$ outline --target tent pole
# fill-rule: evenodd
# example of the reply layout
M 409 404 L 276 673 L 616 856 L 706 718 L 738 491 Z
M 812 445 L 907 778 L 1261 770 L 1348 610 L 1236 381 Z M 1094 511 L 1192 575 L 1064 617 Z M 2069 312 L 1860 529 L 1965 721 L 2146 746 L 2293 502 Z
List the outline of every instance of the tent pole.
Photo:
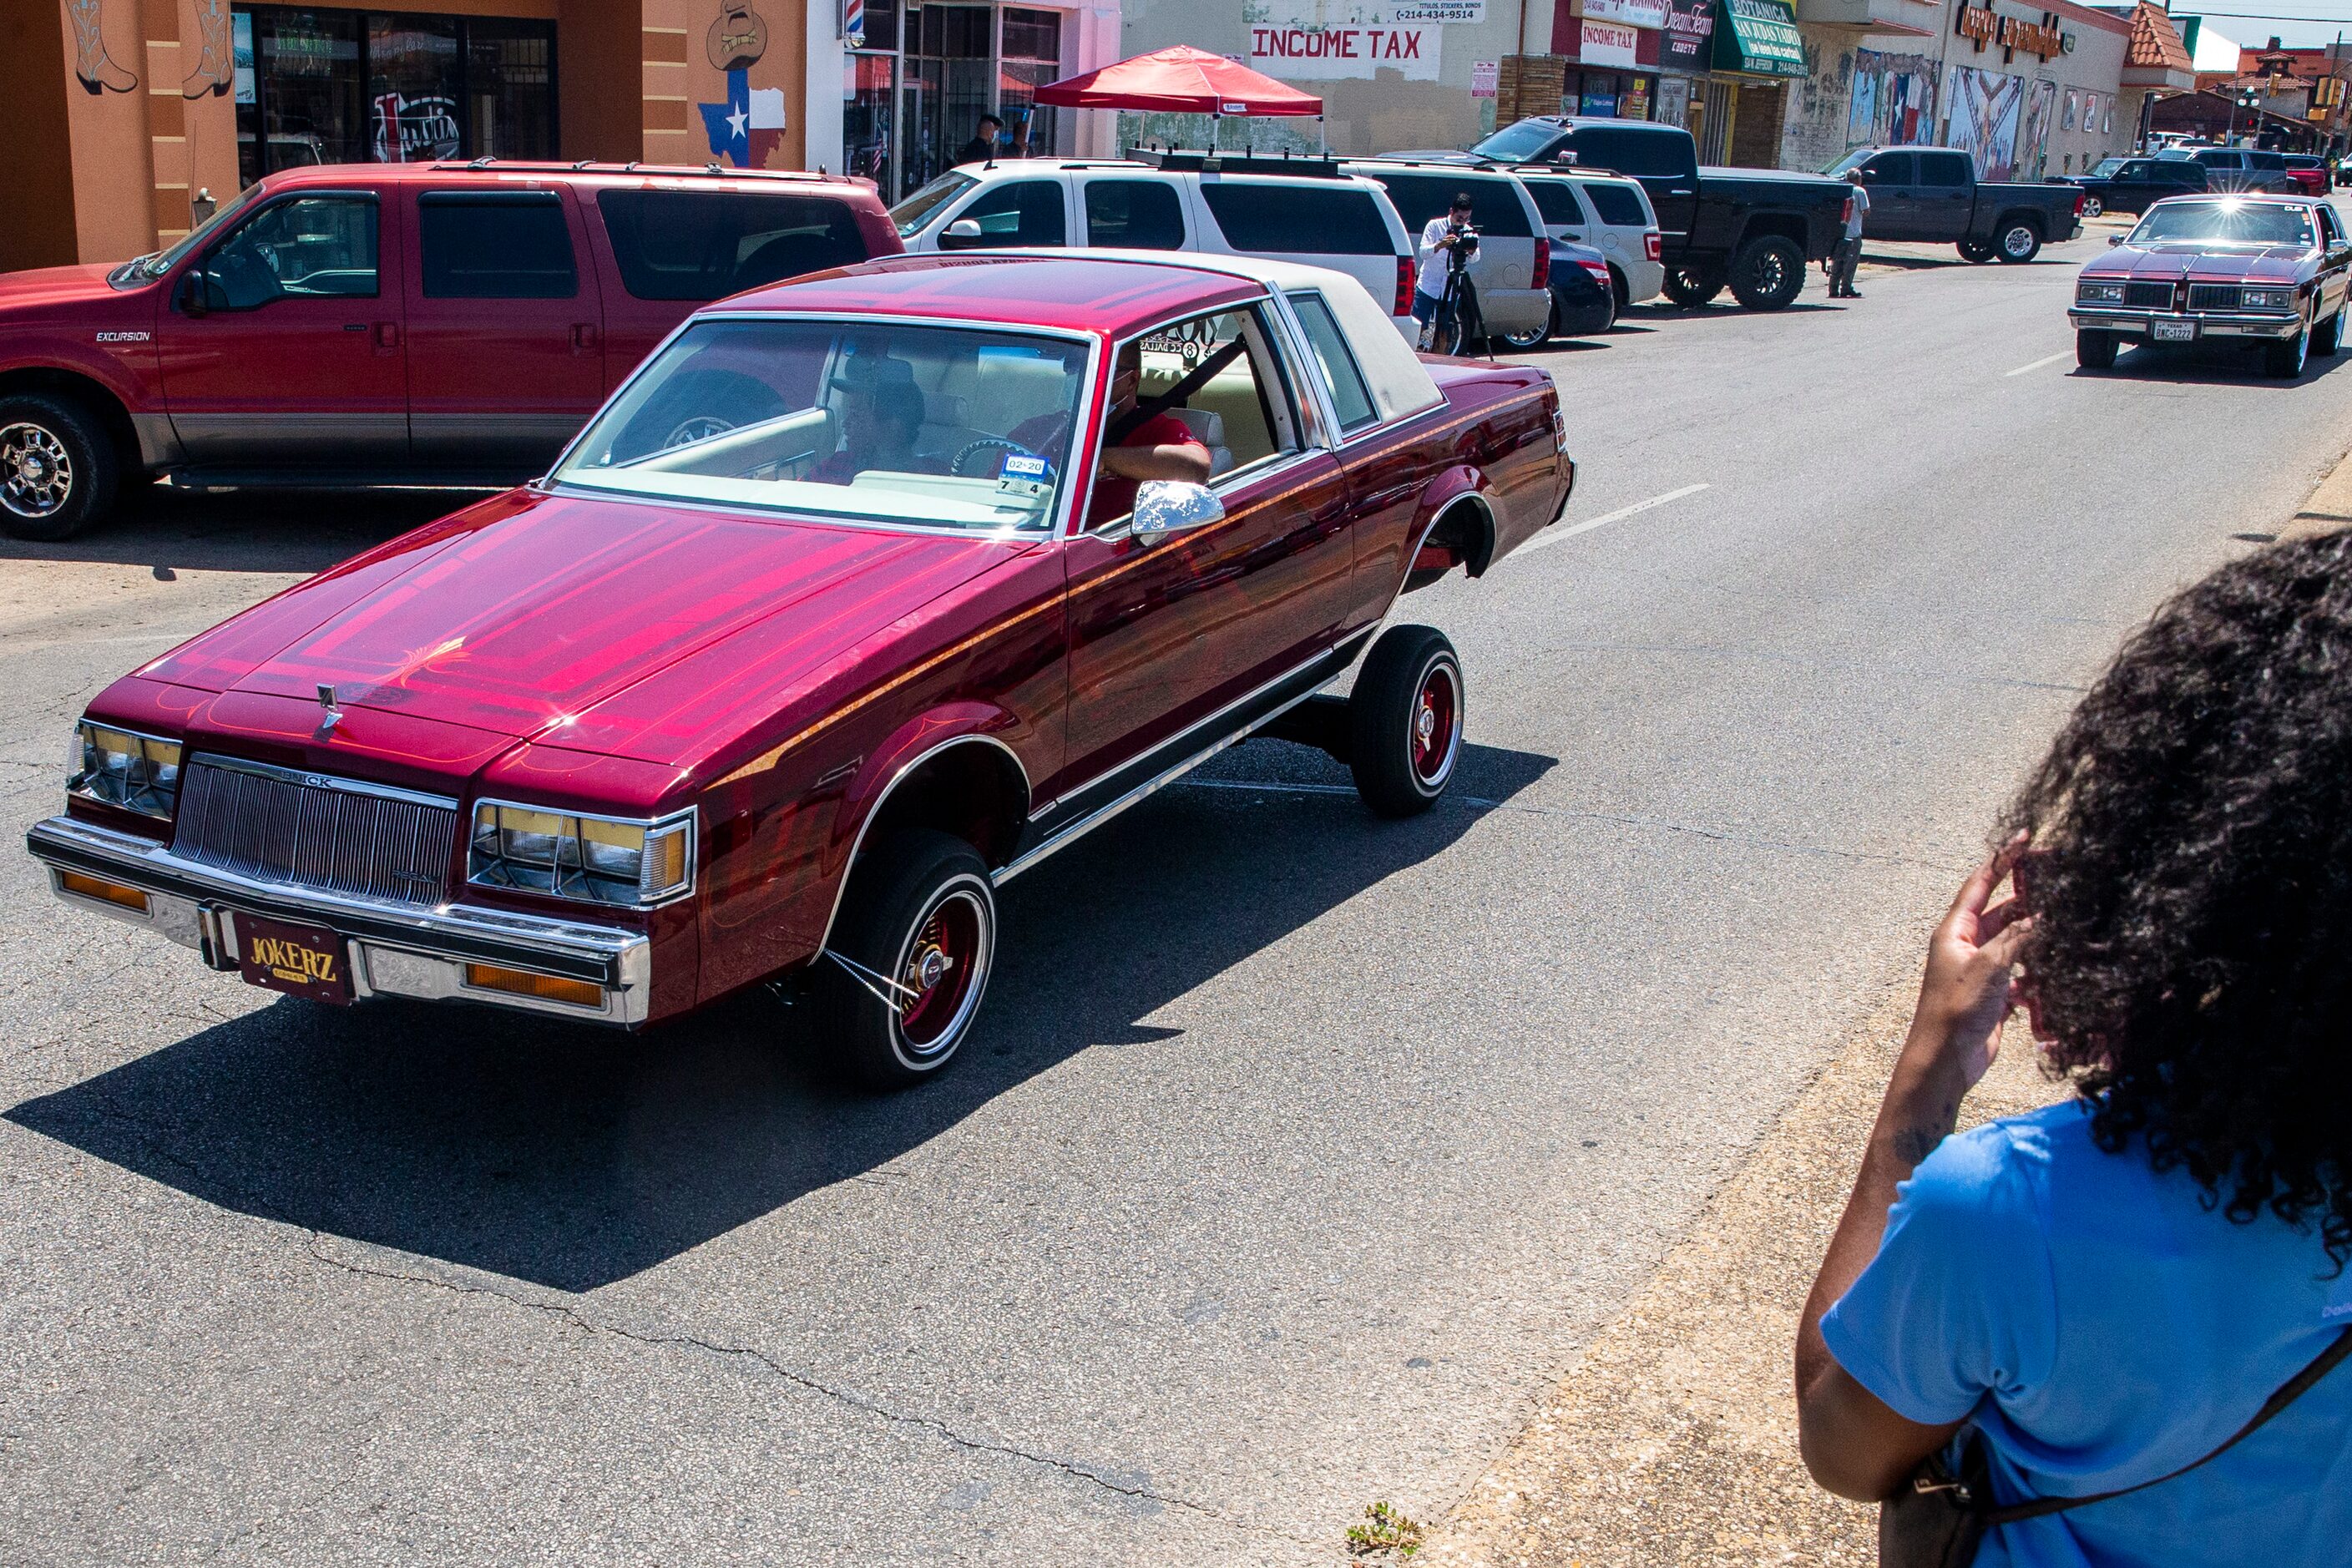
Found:
M 1325 117 L 1319 111 L 1317 116 L 1318 141 L 1318 157 L 1328 157 L 1328 137 L 1326 132 Z
M 1223 116 L 1221 112 L 1213 112 L 1213 121 L 1211 152 L 1216 151 L 1220 144 L 1220 137 Z

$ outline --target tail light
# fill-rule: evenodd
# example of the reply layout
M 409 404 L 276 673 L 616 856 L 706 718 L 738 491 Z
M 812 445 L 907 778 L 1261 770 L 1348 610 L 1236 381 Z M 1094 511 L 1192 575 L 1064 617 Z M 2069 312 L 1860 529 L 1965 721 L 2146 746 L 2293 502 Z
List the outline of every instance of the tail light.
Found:
M 1607 266 L 1604 262 L 1594 260 L 1580 260 L 1579 265 L 1600 285 L 1604 288 L 1612 287 Z
M 2079 218 L 2083 213 L 2086 200 L 2087 193 L 2079 189 L 2074 202 L 2074 215 Z
M 1415 287 L 1415 271 L 1412 258 L 1405 256 L 1396 258 L 1395 289 L 1392 315 L 1402 317 L 1412 314 Z
M 1645 232 L 1643 237 L 1645 255 L 1648 260 L 1654 262 L 1662 260 L 1663 252 L 1662 235 L 1659 230 L 1650 230 Z
M 1850 224 L 1853 215 L 1853 200 L 1850 195 L 1843 202 L 1840 220 L 1842 224 Z
M 1538 289 L 1548 288 L 1550 270 L 1550 246 L 1548 240 L 1538 237 L 1533 265 L 1531 287 Z

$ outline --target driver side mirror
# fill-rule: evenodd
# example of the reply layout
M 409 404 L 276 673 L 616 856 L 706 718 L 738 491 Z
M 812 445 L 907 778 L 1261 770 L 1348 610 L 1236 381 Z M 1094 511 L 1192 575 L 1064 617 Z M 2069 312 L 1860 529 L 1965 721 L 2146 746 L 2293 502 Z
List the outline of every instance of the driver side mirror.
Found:
M 984 242 L 985 235 L 978 221 L 971 218 L 960 218 L 950 223 L 942 235 L 941 249 L 977 247 Z
M 2108 242 L 2111 247 L 2122 245 L 2125 241 L 2126 236 L 2123 234 L 2111 234 Z
M 200 319 L 209 314 L 210 306 L 206 296 L 205 268 L 201 263 L 183 275 L 177 290 L 176 306 L 185 316 Z
M 1218 497 L 1203 484 L 1173 480 L 1148 480 L 1139 484 L 1129 529 L 1130 537 L 1147 548 L 1171 534 L 1223 520 L 1225 511 Z

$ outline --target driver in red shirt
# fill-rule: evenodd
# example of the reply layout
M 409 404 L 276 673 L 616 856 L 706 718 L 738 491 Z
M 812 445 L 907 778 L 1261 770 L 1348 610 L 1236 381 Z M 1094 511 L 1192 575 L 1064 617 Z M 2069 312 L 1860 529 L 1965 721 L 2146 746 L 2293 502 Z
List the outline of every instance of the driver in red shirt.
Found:
M 1113 444 L 1108 439 L 1100 455 L 1087 521 L 1090 528 L 1132 511 L 1140 482 L 1155 479 L 1205 483 L 1211 476 L 1212 459 L 1209 450 L 1174 415 L 1163 411 L 1136 425 Z M 1111 384 L 1111 405 L 1105 420 L 1106 432 L 1116 429 L 1138 406 L 1141 373 L 1140 343 L 1131 342 L 1120 348 Z M 1012 433 L 1011 439 L 1035 452 L 1037 440 L 1055 444 L 1064 415 L 1044 416 Z M 1037 426 L 1035 440 L 1023 440 L 1032 425 Z M 1039 454 L 1058 461 L 1058 452 L 1045 451 Z

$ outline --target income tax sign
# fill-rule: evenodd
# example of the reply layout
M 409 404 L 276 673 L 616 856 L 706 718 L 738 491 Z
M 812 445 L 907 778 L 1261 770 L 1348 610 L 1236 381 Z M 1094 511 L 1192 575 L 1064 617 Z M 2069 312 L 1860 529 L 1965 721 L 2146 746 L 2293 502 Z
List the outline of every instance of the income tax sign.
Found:
M 1277 0 L 1245 7 L 1244 16 L 1250 36 L 1249 66 L 1276 79 L 1297 80 L 1370 79 L 1383 71 L 1395 71 L 1408 80 L 1438 80 L 1443 22 L 1422 18 L 1442 7 L 1367 3 L 1363 0 Z

